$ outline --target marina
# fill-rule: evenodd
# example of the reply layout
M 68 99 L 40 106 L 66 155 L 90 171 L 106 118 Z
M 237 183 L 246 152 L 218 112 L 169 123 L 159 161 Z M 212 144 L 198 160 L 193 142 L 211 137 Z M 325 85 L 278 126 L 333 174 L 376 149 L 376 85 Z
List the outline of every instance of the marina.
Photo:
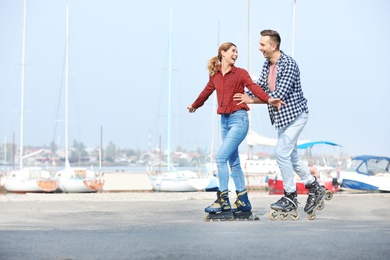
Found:
M 389 1 L 268 1 L 155 1 L 151 3 L 144 1 L 38 1 L 0 1 L 2 47 L 0 51 L 1 121 L 0 135 L 4 140 L 0 147 L 0 260 L 39 259 L 71 260 L 124 259 L 390 259 L 390 154 L 386 120 L 390 111 L 386 73 L 390 59 L 388 25 Z M 217 161 L 221 144 L 221 125 L 218 114 L 220 94 L 211 96 L 196 114 L 189 114 L 186 108 L 194 96 L 204 87 L 208 64 L 222 42 L 233 42 L 237 49 L 230 62 L 247 71 L 251 78 L 260 84 L 267 75 L 260 70 L 267 52 L 259 41 L 259 32 L 267 28 L 278 31 L 282 38 L 279 50 L 299 63 L 293 78 L 303 79 L 295 87 L 303 88 L 311 116 L 295 147 L 317 181 L 326 188 L 326 196 L 307 213 L 303 212 L 310 192 L 301 180 L 296 179 L 299 206 L 289 212 L 269 207 L 284 194 L 283 177 L 276 162 L 280 157 L 275 149 L 280 133 L 275 127 L 275 118 L 263 105 L 248 105 L 249 131 L 238 149 L 247 190 L 238 192 L 231 177 L 223 198 L 232 203 L 240 196 L 248 195 L 251 203 L 245 205 L 255 217 L 244 219 L 226 218 L 222 221 L 206 217 L 205 208 L 215 200 L 219 185 Z M 279 62 L 275 69 L 275 88 L 270 95 L 286 101 L 284 91 L 277 91 L 285 77 Z M 337 59 L 345 62 L 348 66 L 334 66 Z M 224 74 L 224 88 L 230 88 L 230 84 Z M 226 203 L 226 213 L 235 216 Z M 373 47 L 368 48 L 366 43 L 374 41 Z M 382 55 L 372 55 L 377 48 Z M 367 27 L 370 35 L 362 35 Z

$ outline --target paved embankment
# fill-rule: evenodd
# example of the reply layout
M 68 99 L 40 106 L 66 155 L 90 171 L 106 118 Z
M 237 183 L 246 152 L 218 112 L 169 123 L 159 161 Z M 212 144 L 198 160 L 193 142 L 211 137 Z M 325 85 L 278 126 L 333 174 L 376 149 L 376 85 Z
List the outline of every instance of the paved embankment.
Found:
M 299 211 L 301 215 L 299 220 L 273 221 L 268 219 L 269 205 L 279 199 L 280 195 L 270 195 L 258 192 L 249 192 L 254 212 L 261 217 L 259 221 L 243 221 L 205 222 L 203 208 L 214 201 L 216 194 L 203 192 L 185 193 L 128 192 L 124 193 L 70 194 L 30 194 L 20 195 L 12 194 L 0 195 L 0 259 L 208 259 L 274 259 L 278 258 L 303 259 L 388 259 L 390 252 L 390 194 L 355 194 L 337 193 L 331 201 L 326 201 L 325 209 L 318 212 L 316 220 L 309 221 L 302 210 L 307 197 L 303 195 L 299 196 L 300 206 Z M 233 193 L 231 199 L 236 199 Z

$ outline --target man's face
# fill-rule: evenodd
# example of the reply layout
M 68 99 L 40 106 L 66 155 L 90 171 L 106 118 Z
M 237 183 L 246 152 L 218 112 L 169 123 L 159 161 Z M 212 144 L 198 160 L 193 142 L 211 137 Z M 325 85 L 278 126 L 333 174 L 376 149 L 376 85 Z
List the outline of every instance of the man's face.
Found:
M 259 49 L 263 54 L 264 58 L 269 59 L 271 58 L 273 54 L 276 49 L 276 44 L 271 42 L 271 40 L 269 36 L 262 36 L 260 39 L 259 45 Z

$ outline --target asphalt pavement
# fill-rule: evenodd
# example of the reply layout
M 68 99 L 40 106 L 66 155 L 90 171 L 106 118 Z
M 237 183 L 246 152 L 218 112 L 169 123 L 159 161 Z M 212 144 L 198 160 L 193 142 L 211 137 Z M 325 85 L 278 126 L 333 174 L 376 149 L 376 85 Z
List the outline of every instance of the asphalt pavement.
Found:
M 290 219 L 283 221 L 279 219 L 271 221 L 268 215 L 270 210 L 269 205 L 279 199 L 281 195 L 269 195 L 264 192 L 248 192 L 253 207 L 253 211 L 261 219 L 257 221 L 231 221 L 205 222 L 204 208 L 215 200 L 215 194 L 203 192 L 185 193 L 161 193 L 147 192 L 80 194 L 48 194 L 0 195 L 0 259 L 53 259 L 58 260 L 91 259 L 288 259 L 390 259 L 390 193 L 336 193 L 331 201 L 325 201 L 325 208 L 317 213 L 316 220 L 309 220 L 303 210 L 307 195 L 299 195 L 299 219 L 295 221 Z M 235 195 L 231 194 L 231 200 L 235 200 Z

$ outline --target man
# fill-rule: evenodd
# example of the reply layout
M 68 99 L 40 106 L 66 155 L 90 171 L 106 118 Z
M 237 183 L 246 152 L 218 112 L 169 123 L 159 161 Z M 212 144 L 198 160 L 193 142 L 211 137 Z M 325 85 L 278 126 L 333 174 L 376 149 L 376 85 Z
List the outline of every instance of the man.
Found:
M 262 30 L 259 49 L 266 59 L 259 79 L 256 83 L 272 98 L 279 98 L 286 103 L 279 111 L 268 105 L 268 109 L 271 122 L 276 128 L 278 132 L 278 140 L 275 148 L 277 161 L 279 167 L 283 178 L 284 190 L 284 196 L 275 203 L 271 204 L 271 208 L 277 210 L 289 211 L 297 209 L 297 196 L 296 185 L 294 179 L 294 171 L 299 175 L 309 192 L 307 202 L 305 206 L 304 211 L 308 213 L 312 212 L 322 200 L 325 194 L 325 190 L 310 173 L 308 166 L 300 159 L 297 149 L 297 143 L 299 136 L 307 122 L 309 113 L 307 103 L 302 90 L 300 80 L 300 74 L 298 66 L 294 59 L 284 53 L 280 49 L 281 37 L 276 31 L 270 30 Z M 242 94 L 236 93 L 233 100 L 238 100 L 244 103 L 263 103 L 257 98 Z

